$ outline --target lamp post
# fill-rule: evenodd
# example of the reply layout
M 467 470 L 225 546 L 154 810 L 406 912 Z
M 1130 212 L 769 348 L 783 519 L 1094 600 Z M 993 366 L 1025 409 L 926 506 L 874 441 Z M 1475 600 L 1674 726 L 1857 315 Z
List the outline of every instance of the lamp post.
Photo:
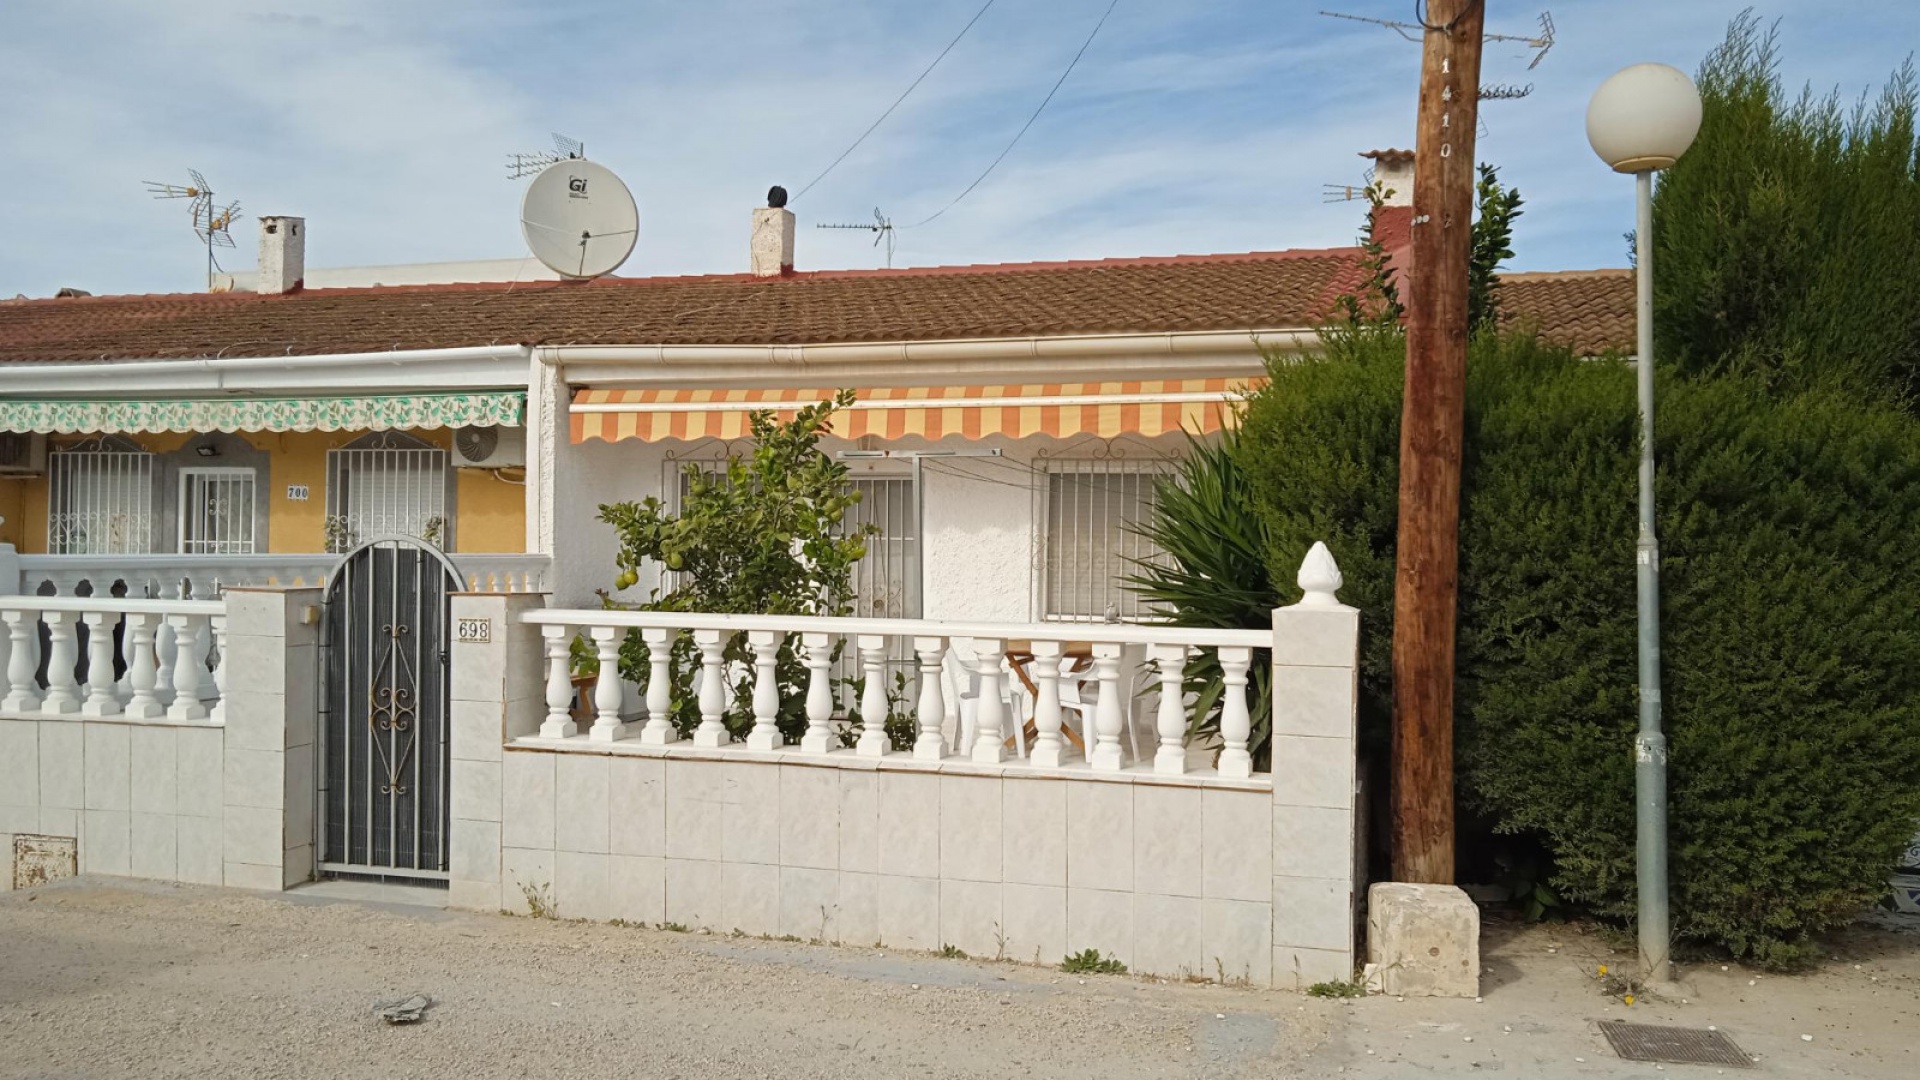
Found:
M 1671 978 L 1667 818 L 1667 743 L 1662 731 L 1659 627 L 1659 553 L 1654 520 L 1654 434 L 1652 198 L 1652 172 L 1672 165 L 1691 146 L 1702 120 L 1702 104 L 1697 90 L 1685 73 L 1665 64 L 1641 63 L 1621 70 L 1603 83 L 1590 100 L 1586 121 L 1588 140 L 1598 156 L 1617 172 L 1635 174 L 1637 193 L 1636 264 L 1637 308 L 1637 376 L 1641 439 L 1637 538 L 1639 730 L 1635 745 L 1637 842 L 1638 944 L 1642 978 L 1648 982 L 1667 982 Z

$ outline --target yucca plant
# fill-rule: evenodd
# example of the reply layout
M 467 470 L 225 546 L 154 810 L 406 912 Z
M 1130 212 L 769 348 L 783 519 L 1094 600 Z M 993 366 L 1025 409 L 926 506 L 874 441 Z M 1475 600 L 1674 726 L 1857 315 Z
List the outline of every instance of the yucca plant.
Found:
M 1250 486 L 1234 455 L 1236 435 L 1229 429 L 1216 440 L 1189 439 L 1189 452 L 1173 474 L 1158 482 L 1157 501 L 1152 516 L 1134 530 L 1165 555 L 1135 563 L 1139 572 L 1125 579 L 1128 588 L 1150 601 L 1157 614 L 1176 626 L 1243 629 L 1267 628 L 1280 599 L 1265 566 L 1266 530 L 1253 508 Z M 1217 653 L 1209 648 L 1190 661 L 1186 673 L 1189 686 L 1198 690 L 1189 714 L 1188 738 L 1217 736 L 1225 684 Z M 1268 768 L 1271 718 L 1271 650 L 1257 650 L 1249 673 L 1251 733 L 1249 748 L 1257 769 Z

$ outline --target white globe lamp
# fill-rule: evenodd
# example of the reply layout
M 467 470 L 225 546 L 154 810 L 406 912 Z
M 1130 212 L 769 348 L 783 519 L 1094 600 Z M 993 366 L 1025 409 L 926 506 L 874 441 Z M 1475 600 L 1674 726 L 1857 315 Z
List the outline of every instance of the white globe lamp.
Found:
M 1606 80 L 1593 95 L 1587 111 L 1586 126 L 1589 142 L 1598 156 L 1617 172 L 1635 173 L 1668 168 L 1692 145 L 1702 122 L 1702 103 L 1697 89 L 1687 75 L 1672 66 L 1658 63 L 1643 63 L 1627 67 Z
M 1641 63 L 1623 69 L 1604 82 L 1591 98 L 1586 117 L 1587 136 L 1594 151 L 1612 170 L 1635 175 L 1637 220 L 1635 277 L 1637 317 L 1636 383 L 1640 415 L 1639 529 L 1636 547 L 1638 610 L 1638 688 L 1639 730 L 1635 741 L 1637 926 L 1642 981 L 1657 990 L 1671 984 L 1667 780 L 1668 750 L 1662 723 L 1659 606 L 1659 549 L 1655 527 L 1653 271 L 1653 172 L 1670 167 L 1689 149 L 1699 131 L 1704 113 L 1698 89 L 1683 72 L 1662 63 Z

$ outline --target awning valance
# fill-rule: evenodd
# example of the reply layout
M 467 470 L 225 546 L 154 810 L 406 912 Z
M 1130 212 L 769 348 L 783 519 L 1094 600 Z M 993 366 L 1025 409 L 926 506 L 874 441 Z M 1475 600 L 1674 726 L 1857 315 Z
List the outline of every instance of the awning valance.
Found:
M 1183 430 L 1202 434 L 1234 423 L 1235 402 L 1247 390 L 1265 380 L 1240 378 L 1091 383 L 861 389 L 854 404 L 832 419 L 833 434 L 844 438 L 983 437 L 1159 435 Z M 585 389 L 575 392 L 570 413 L 572 441 L 637 439 L 645 441 L 742 438 L 750 433 L 749 417 L 753 411 L 770 410 L 784 420 L 800 408 L 832 396 L 821 389 Z
M 0 400 L 0 431 L 50 433 L 228 432 L 417 429 L 469 426 L 523 426 L 525 413 L 525 392 L 515 391 L 347 397 L 276 398 L 231 398 L 196 400 Z

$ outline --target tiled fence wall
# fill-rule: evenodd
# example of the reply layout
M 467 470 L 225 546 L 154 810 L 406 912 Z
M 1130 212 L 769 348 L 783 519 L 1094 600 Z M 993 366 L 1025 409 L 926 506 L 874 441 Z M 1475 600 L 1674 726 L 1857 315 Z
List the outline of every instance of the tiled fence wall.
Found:
M 1091 947 L 1141 973 L 1200 976 L 1292 988 L 1353 976 L 1355 930 L 1354 731 L 1358 614 L 1344 607 L 1287 608 L 1275 614 L 1275 772 L 1241 780 L 1005 765 L 798 752 L 544 740 L 537 735 L 545 711 L 539 629 L 520 623 L 535 598 L 461 595 L 453 616 L 491 624 L 491 641 L 453 646 L 452 905 L 479 910 L 549 910 L 563 917 L 614 919 L 894 948 L 958 948 L 972 955 L 1045 963 Z
M 277 890 L 312 876 L 316 710 L 317 589 L 232 590 L 226 595 L 227 639 L 225 710 L 191 720 L 15 709 L 0 713 L 0 858 L 6 861 L 3 888 L 11 888 L 16 836 L 33 836 L 72 841 L 81 873 Z

